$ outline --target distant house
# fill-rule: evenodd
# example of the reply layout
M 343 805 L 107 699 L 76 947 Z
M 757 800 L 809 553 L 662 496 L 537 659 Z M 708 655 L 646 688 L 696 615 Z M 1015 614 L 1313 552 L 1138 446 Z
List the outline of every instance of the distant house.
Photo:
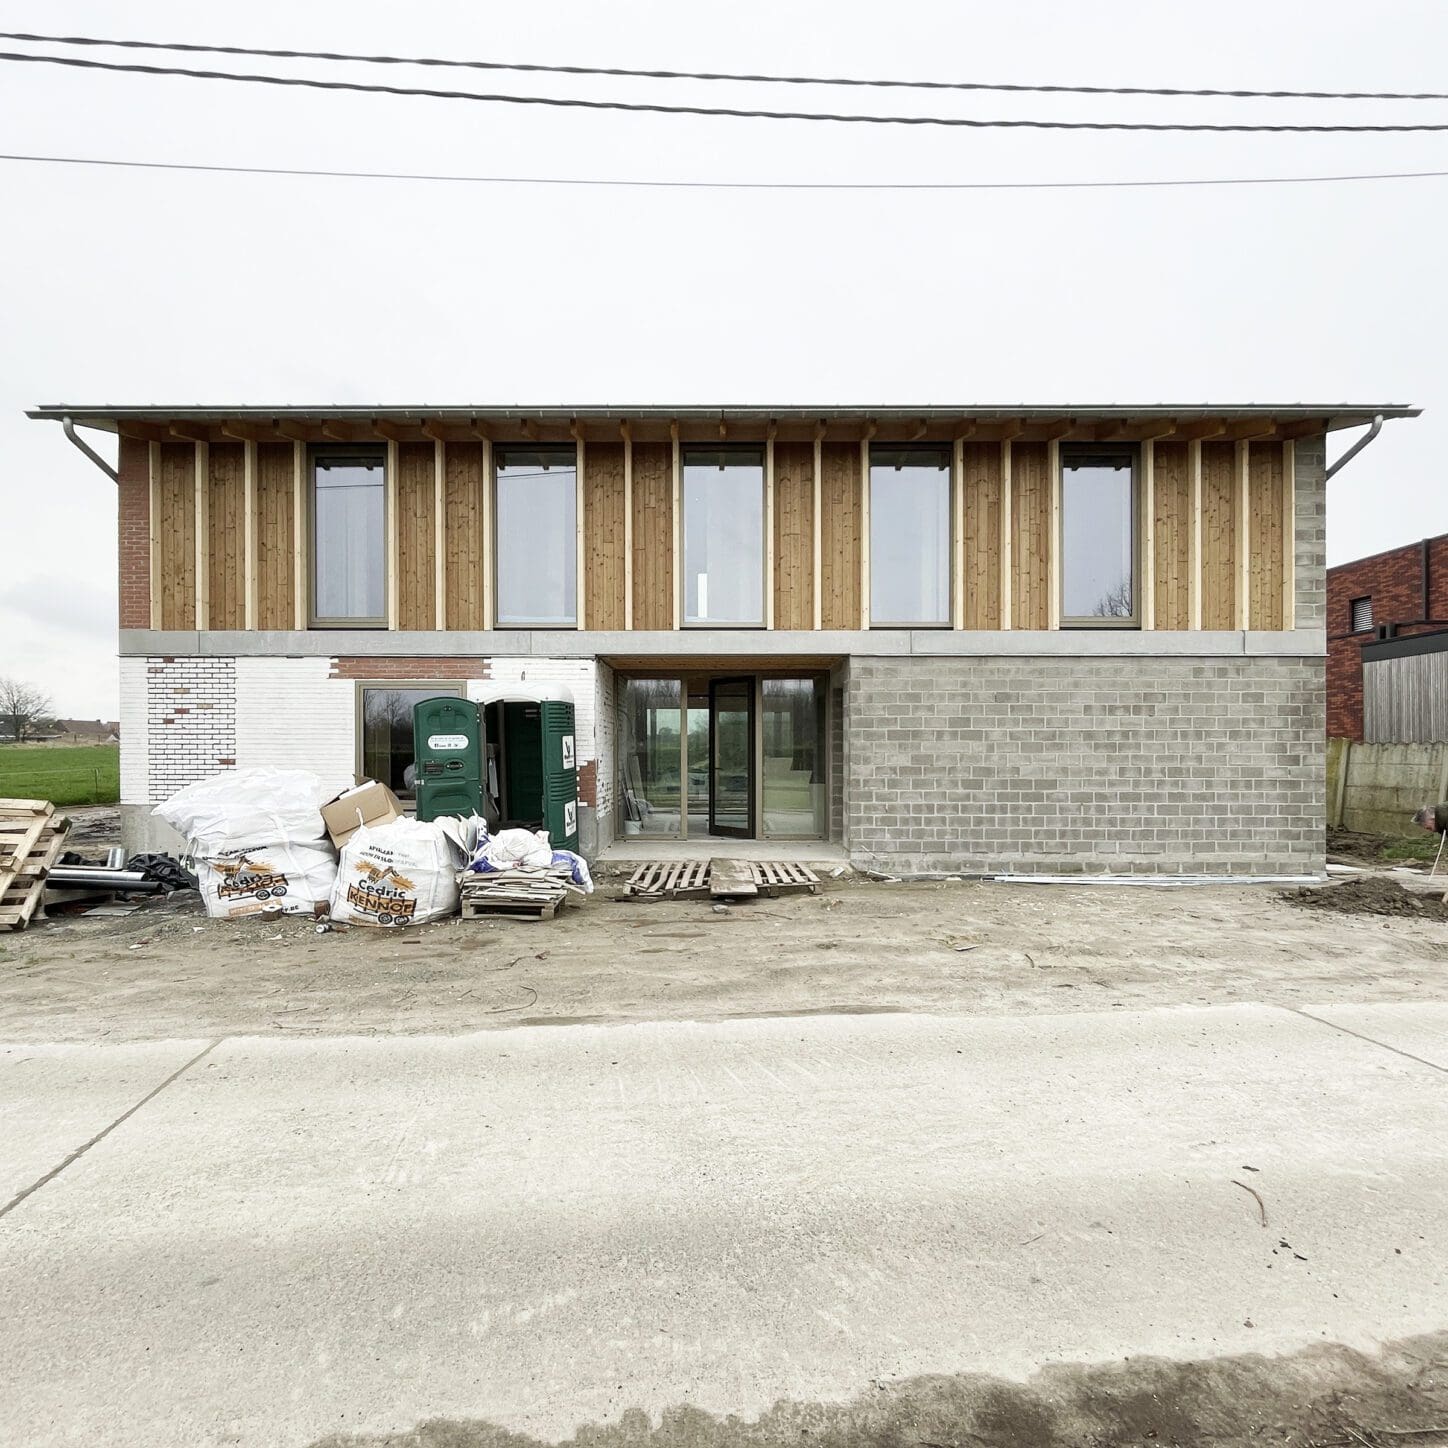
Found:
M 415 754 L 412 706 L 437 694 L 482 699 L 500 687 L 565 688 L 575 704 L 579 831 L 586 851 L 639 835 L 710 855 L 742 836 L 788 853 L 794 840 L 835 841 L 854 863 L 898 873 L 1117 871 L 1303 874 L 1323 870 L 1325 435 L 1416 412 L 1403 406 L 966 406 L 696 407 L 44 407 L 31 416 L 118 434 L 121 828 L 131 849 L 160 841 L 150 809 L 182 786 L 230 767 L 306 767 L 331 780 L 371 776 L 402 792 Z
M 1442 630 L 1448 630 L 1448 533 L 1414 542 L 1327 569 L 1327 637 L 1328 641 L 1327 736 L 1363 742 L 1443 741 L 1448 738 L 1448 679 L 1438 673 L 1448 662 Z
M 120 725 L 117 721 L 57 719 L 46 727 L 44 736 L 56 742 L 71 744 L 117 744 L 120 740 Z

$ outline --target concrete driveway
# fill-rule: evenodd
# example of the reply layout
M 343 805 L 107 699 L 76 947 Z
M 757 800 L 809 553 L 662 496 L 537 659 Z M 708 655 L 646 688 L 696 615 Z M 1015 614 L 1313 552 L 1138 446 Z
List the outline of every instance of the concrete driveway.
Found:
M 483 1443 L 486 1424 L 555 1441 L 585 1424 L 635 1438 L 670 1407 L 754 1418 L 788 1398 L 791 1442 L 813 1413 L 872 1412 L 893 1394 L 933 1423 L 920 1384 L 1029 1378 L 1045 1365 L 1292 1354 L 1319 1343 L 1376 1354 L 1384 1342 L 1448 1328 L 1448 1005 L 1260 1006 L 982 1018 L 893 1014 L 524 1029 L 463 1036 L 196 1039 L 115 1046 L 19 1045 L 0 1052 L 0 1353 L 7 1388 L 0 1440 L 14 1444 L 305 1445 L 335 1435 L 407 1434 L 387 1442 Z

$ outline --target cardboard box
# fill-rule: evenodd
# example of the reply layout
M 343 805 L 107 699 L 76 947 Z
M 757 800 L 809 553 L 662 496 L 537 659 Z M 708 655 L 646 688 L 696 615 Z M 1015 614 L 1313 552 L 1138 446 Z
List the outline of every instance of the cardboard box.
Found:
M 367 781 L 340 795 L 322 807 L 322 817 L 334 845 L 340 850 L 360 824 L 376 826 L 401 817 L 406 813 L 401 803 L 388 787 L 375 781 Z

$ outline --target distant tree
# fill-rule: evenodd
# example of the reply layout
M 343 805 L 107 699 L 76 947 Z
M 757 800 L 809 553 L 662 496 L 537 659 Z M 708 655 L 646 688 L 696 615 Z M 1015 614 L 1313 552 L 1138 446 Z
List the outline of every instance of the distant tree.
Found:
M 1131 617 L 1133 610 L 1132 584 L 1130 579 L 1126 578 L 1101 596 L 1092 611 L 1092 616 L 1107 618 L 1117 617 L 1126 618 Z
M 53 710 L 52 701 L 42 690 L 19 679 L 0 676 L 0 726 L 4 726 L 4 732 L 17 743 L 37 736 L 42 725 L 49 721 Z

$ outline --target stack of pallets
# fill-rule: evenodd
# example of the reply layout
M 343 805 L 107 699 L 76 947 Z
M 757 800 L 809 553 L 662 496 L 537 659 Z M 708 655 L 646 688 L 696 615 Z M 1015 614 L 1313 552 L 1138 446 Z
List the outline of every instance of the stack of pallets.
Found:
M 585 893 L 573 884 L 569 869 L 557 867 L 519 867 L 508 870 L 488 873 L 464 871 L 458 876 L 461 889 L 461 915 L 466 919 L 491 914 L 508 914 L 534 920 L 552 919 L 572 895 Z
M 61 854 L 69 827 L 69 820 L 55 817 L 53 806 L 45 800 L 0 799 L 0 929 L 15 931 L 25 928 L 40 909 L 44 895 L 47 875 Z

